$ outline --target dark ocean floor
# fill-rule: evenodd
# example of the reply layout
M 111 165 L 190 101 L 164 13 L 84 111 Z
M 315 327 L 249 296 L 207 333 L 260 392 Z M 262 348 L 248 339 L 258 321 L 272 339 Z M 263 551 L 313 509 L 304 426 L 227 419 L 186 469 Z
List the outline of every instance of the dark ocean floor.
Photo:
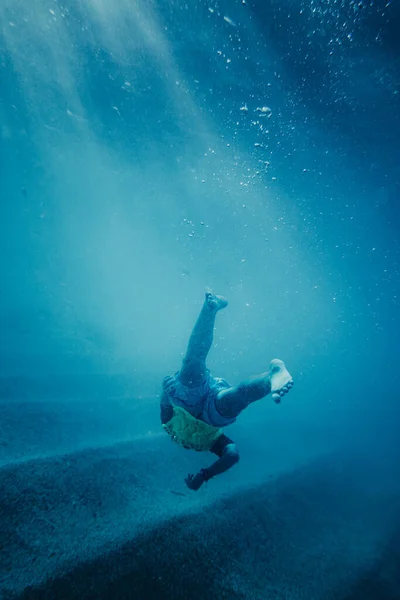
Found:
M 400 600 L 400 476 L 394 440 L 386 439 L 385 446 L 372 440 L 367 449 L 358 446 L 347 452 L 333 447 L 322 455 L 311 447 L 293 457 L 283 452 L 287 441 L 281 434 L 270 441 L 275 452 L 269 464 L 258 465 L 258 471 L 249 470 L 249 456 L 255 447 L 242 441 L 242 459 L 236 470 L 208 484 L 197 493 L 188 493 L 182 482 L 187 472 L 204 464 L 204 457 L 177 449 L 165 436 L 148 429 L 124 440 L 130 408 L 122 402 L 113 405 L 113 411 L 102 421 L 99 404 L 88 433 L 88 417 L 95 410 L 92 403 L 2 403 L 0 407 L 2 422 L 2 443 L 0 450 L 0 598 L 4 600 L 42 600 L 207 599 L 211 598 L 272 600 Z M 121 442 L 110 441 L 119 428 Z M 144 410 L 139 420 L 143 431 Z

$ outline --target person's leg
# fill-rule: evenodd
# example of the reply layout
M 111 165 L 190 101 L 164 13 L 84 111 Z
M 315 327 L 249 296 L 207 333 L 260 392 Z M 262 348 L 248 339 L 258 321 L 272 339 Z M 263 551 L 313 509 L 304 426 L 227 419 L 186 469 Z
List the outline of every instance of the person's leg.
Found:
M 206 293 L 205 300 L 199 316 L 192 332 L 185 357 L 178 378 L 183 385 L 190 387 L 200 386 L 206 380 L 206 359 L 212 345 L 216 314 L 220 310 L 226 307 L 228 303 L 225 298 L 210 293 Z
M 230 419 L 235 418 L 250 404 L 264 397 L 270 393 L 275 402 L 279 403 L 282 397 L 290 390 L 293 385 L 293 381 L 283 362 L 277 358 L 271 361 L 269 372 L 251 378 L 243 382 L 237 386 L 226 389 L 219 392 L 215 401 L 215 405 L 218 411 L 222 416 Z
M 235 444 L 231 439 L 224 434 L 222 434 L 211 449 L 212 453 L 218 456 L 218 460 L 208 467 L 200 470 L 197 474 L 189 474 L 185 479 L 186 485 L 192 490 L 197 491 L 203 483 L 218 475 L 223 473 L 230 469 L 239 461 L 240 457 Z

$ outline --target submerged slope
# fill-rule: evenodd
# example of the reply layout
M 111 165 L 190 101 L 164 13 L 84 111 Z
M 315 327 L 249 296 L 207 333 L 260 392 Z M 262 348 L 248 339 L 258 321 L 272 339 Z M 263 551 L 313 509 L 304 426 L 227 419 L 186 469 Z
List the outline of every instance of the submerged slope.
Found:
M 57 600 L 152 598 L 199 599 L 211 597 L 298 600 L 342 598 L 378 562 L 395 526 L 399 522 L 400 488 L 395 463 L 387 461 L 384 473 L 381 461 L 372 462 L 362 455 L 333 454 L 261 484 L 237 491 L 229 488 L 235 480 L 233 476 L 212 484 L 198 494 L 182 495 L 181 478 L 188 466 L 186 454 L 172 454 L 167 463 L 160 461 L 160 451 L 166 453 L 163 437 L 152 440 L 82 451 L 69 455 L 8 465 L 1 468 L 0 491 L 0 522 L 1 526 L 0 589 L 2 598 Z

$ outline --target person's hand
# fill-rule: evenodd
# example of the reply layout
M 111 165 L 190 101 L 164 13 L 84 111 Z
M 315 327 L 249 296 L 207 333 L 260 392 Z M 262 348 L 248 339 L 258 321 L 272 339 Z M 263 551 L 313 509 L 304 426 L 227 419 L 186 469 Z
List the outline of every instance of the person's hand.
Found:
M 188 488 L 194 491 L 195 491 L 199 490 L 202 485 L 205 481 L 205 480 L 204 476 L 202 472 L 200 472 L 195 475 L 191 474 L 190 474 L 185 478 L 185 482 Z
M 166 393 L 170 393 L 173 388 L 174 388 L 175 384 L 175 377 L 170 376 L 166 376 L 163 381 L 163 388 Z

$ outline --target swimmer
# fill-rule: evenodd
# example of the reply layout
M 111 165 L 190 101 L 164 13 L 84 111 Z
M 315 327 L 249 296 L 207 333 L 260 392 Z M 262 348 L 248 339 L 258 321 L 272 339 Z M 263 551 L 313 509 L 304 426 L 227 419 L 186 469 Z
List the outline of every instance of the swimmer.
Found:
M 243 410 L 252 403 L 270 394 L 277 404 L 293 386 L 292 378 L 282 361 L 278 359 L 272 359 L 268 372 L 252 377 L 233 387 L 224 379 L 212 376 L 206 366 L 206 359 L 212 345 L 216 315 L 221 310 L 227 307 L 228 303 L 224 297 L 208 292 L 205 296 L 205 301 L 191 335 L 186 354 L 179 372 L 164 379 L 160 405 L 162 425 L 173 441 L 186 448 L 198 451 L 209 451 L 219 457 L 211 466 L 202 469 L 196 474 L 189 474 L 185 480 L 187 487 L 196 492 L 206 482 L 234 466 L 239 460 L 239 454 L 235 444 L 224 432 L 222 428 L 232 424 Z

